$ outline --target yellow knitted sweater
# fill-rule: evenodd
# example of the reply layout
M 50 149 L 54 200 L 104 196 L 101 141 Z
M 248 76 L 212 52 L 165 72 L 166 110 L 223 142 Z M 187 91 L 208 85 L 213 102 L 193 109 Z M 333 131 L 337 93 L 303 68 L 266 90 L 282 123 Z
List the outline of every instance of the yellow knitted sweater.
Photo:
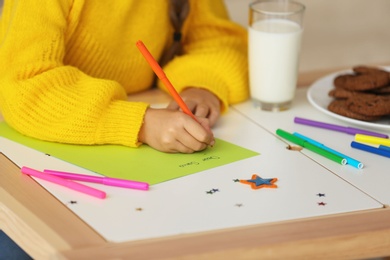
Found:
M 135 45 L 137 40 L 142 40 L 156 59 L 160 57 L 167 46 L 172 42 L 173 32 L 169 19 L 167 0 L 137 0 L 115 1 L 93 0 L 5 0 L 0 25 L 0 109 L 7 123 L 19 132 L 29 136 L 48 141 L 78 144 L 119 144 L 134 147 L 139 146 L 138 135 L 148 103 L 126 101 L 127 95 L 149 89 L 155 75 Z M 247 42 L 245 29 L 229 21 L 222 0 L 191 0 L 190 5 L 190 13 L 184 25 L 183 31 L 184 55 L 175 58 L 163 69 L 179 92 L 188 86 L 207 88 L 219 97 L 225 110 L 228 104 L 244 101 L 248 96 L 247 81 Z M 159 82 L 159 87 L 164 88 Z

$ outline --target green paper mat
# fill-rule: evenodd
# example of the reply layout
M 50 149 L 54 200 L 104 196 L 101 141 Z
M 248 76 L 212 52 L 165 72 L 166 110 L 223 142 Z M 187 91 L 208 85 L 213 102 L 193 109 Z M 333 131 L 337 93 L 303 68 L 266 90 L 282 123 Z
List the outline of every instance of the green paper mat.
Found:
M 216 138 L 216 143 L 214 147 L 192 154 L 170 154 L 157 151 L 146 145 L 137 148 L 133 148 L 116 145 L 75 145 L 47 142 L 24 136 L 13 129 L 4 122 L 0 124 L 0 135 L 8 139 L 16 142 L 62 160 L 97 173 L 110 177 L 128 179 L 138 181 L 147 182 L 151 185 L 191 174 L 227 164 L 240 160 L 259 155 L 258 153 Z

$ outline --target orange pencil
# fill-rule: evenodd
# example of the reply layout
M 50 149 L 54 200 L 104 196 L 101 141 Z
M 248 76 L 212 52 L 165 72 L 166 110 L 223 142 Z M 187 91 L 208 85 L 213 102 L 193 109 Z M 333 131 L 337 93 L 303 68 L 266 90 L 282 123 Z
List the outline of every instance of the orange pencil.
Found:
M 199 122 L 192 112 L 191 112 L 178 93 L 169 80 L 166 76 L 166 75 L 158 63 L 151 54 L 146 47 L 143 42 L 139 40 L 140 41 L 137 41 L 136 45 L 142 54 L 153 70 L 157 76 L 163 83 L 167 88 L 171 95 L 178 104 L 182 110 L 183 112 L 192 117 L 195 121 Z

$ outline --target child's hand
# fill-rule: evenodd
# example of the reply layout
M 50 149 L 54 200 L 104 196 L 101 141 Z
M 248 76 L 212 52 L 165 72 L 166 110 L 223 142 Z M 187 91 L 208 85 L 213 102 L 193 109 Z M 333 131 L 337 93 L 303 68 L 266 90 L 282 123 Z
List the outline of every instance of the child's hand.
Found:
M 220 102 L 218 98 L 214 94 L 209 91 L 205 89 L 191 87 L 184 90 L 180 93 L 180 95 L 185 103 L 195 116 L 209 119 L 210 128 L 214 125 L 220 115 Z M 176 109 L 174 110 L 180 109 L 178 105 L 174 100 L 168 105 L 168 109 Z
M 188 115 L 178 110 L 158 109 L 149 108 L 146 112 L 144 119 L 144 123 L 139 133 L 139 141 L 149 145 L 154 148 L 163 152 L 176 153 L 176 152 L 185 153 L 191 153 L 203 150 L 209 146 L 214 144 L 214 137 L 210 129 L 208 120 L 204 118 L 198 118 L 200 124 Z

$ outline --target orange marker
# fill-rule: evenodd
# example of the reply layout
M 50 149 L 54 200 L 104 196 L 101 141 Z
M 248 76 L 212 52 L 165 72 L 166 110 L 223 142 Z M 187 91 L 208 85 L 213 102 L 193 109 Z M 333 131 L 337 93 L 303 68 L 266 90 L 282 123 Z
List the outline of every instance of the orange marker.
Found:
M 178 93 L 169 80 L 166 76 L 166 75 L 158 63 L 151 54 L 146 47 L 143 42 L 139 40 L 140 41 L 137 41 L 136 45 L 142 54 L 153 70 L 157 76 L 163 83 L 167 88 L 171 95 L 178 104 L 182 110 L 183 112 L 192 117 L 195 121 L 199 122 L 192 112 L 189 109 Z

